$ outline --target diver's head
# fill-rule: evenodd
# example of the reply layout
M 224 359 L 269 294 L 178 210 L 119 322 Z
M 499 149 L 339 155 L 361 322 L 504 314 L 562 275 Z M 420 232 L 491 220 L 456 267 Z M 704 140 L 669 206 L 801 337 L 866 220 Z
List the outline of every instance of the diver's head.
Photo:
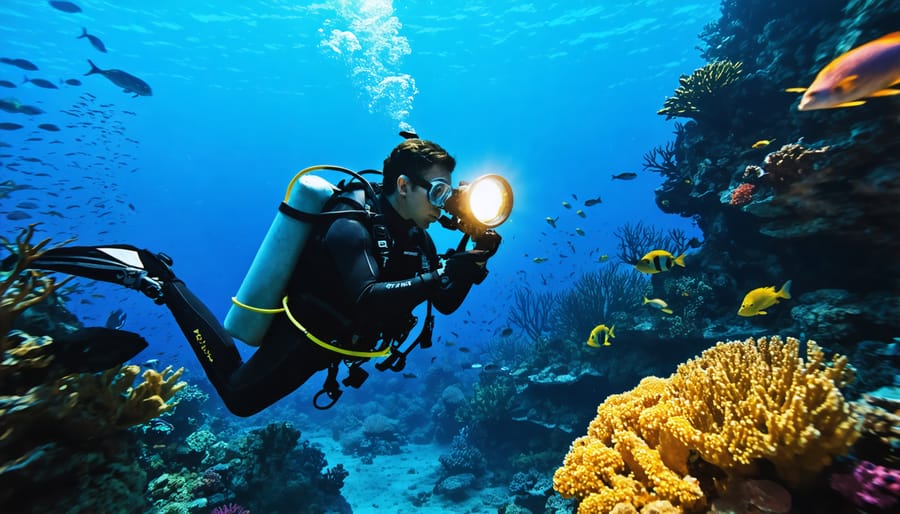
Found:
M 419 139 L 408 139 L 397 146 L 385 160 L 383 170 L 383 192 L 397 212 L 405 219 L 412 221 L 421 228 L 425 228 L 438 219 L 441 213 L 440 209 L 452 190 L 450 175 L 456 166 L 456 160 L 440 146 L 430 141 Z

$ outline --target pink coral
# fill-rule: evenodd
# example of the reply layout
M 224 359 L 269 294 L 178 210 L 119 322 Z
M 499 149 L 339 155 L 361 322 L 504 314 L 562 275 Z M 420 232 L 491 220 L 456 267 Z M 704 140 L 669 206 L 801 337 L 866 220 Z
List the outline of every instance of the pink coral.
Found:
M 831 487 L 860 507 L 887 510 L 897 504 L 900 499 L 900 470 L 877 465 L 867 461 L 861 461 L 856 466 L 851 474 L 833 474 L 830 480 Z
M 752 196 L 756 189 L 755 185 L 748 183 L 743 183 L 734 189 L 731 194 L 730 204 L 734 206 L 741 206 L 745 205 L 751 201 Z
M 237 504 L 227 504 L 219 506 L 213 509 L 210 514 L 250 514 L 250 511 L 246 509 L 242 506 Z

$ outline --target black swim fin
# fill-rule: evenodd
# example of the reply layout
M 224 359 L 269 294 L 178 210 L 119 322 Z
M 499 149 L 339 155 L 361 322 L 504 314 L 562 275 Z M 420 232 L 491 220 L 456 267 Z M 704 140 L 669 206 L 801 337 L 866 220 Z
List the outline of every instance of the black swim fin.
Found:
M 104 371 L 122 364 L 135 356 L 148 346 L 147 341 L 137 333 L 101 327 L 91 327 L 76 331 L 54 339 L 48 350 L 54 357 L 54 362 L 60 365 L 67 371 L 71 373 L 91 373 Z

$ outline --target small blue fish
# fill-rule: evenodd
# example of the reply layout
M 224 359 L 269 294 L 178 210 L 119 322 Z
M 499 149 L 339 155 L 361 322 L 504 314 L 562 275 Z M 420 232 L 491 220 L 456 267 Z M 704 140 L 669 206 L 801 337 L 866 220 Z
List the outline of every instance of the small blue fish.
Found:
M 115 329 L 121 329 L 124 325 L 127 318 L 126 313 L 121 309 L 116 309 L 110 313 L 107 319 L 105 324 L 106 328 Z
M 127 93 L 133 93 L 133 97 L 142 96 L 152 96 L 152 91 L 150 86 L 140 78 L 118 69 L 111 69 L 103 70 L 99 68 L 90 60 L 87 61 L 92 68 L 84 75 L 101 74 L 114 84 L 122 88 Z
M 59 89 L 56 85 L 49 81 L 44 79 L 30 79 L 25 75 L 23 82 L 23 84 L 29 82 L 39 87 L 49 89 Z
M 107 53 L 106 47 L 102 41 L 97 37 L 88 33 L 86 28 L 82 27 L 82 34 L 75 39 L 87 38 L 93 47 L 99 51 L 105 53 Z
M 7 219 L 14 221 L 18 221 L 31 218 L 31 215 L 25 212 L 20 210 L 16 210 L 11 212 L 6 215 Z
M 75 13 L 82 12 L 82 9 L 77 5 L 73 3 L 67 1 L 57 0 L 50 0 L 49 4 L 56 9 L 68 13 Z
M 32 71 L 37 71 L 38 67 L 29 61 L 24 59 L 17 59 L 7 58 L 3 57 L 5 58 L 0 58 L 0 63 L 3 63 L 18 67 L 25 70 Z

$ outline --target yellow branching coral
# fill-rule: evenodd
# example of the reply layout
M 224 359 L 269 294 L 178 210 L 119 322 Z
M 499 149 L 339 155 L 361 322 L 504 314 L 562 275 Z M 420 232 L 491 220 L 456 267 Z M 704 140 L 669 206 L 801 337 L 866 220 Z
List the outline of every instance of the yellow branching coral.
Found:
M 20 330 L 10 330 L 12 323 L 22 311 L 46 299 L 63 283 L 27 269 L 28 265 L 48 248 L 49 239 L 31 245 L 35 226 L 31 225 L 18 236 L 14 244 L 0 236 L 0 244 L 18 255 L 17 263 L 11 271 L 0 276 L 0 480 L 10 484 L 15 480 L 36 480 L 37 472 L 47 481 L 57 469 L 64 474 L 68 464 L 60 465 L 80 452 L 91 452 L 102 441 L 113 440 L 122 429 L 148 421 L 174 407 L 173 397 L 186 384 L 179 381 L 183 371 L 167 368 L 161 372 L 147 369 L 135 385 L 141 370 L 139 366 L 118 366 L 101 373 L 72 373 L 54 361 L 53 342 L 53 338 L 31 336 Z M 0 492 L 0 503 L 6 497 Z M 91 465 L 100 466 L 95 460 Z
M 696 119 L 714 116 L 721 113 L 717 111 L 719 101 L 725 97 L 722 93 L 724 89 L 740 80 L 742 73 L 742 62 L 723 60 L 708 64 L 694 71 L 690 76 L 683 75 L 679 78 L 680 86 L 674 90 L 675 96 L 667 98 L 662 109 L 657 112 L 661 115 L 666 115 L 667 120 L 676 117 L 686 117 Z
M 562 496 L 580 498 L 579 514 L 607 513 L 620 503 L 626 503 L 639 507 L 655 501 L 668 500 L 677 505 L 694 507 L 705 503 L 705 498 L 695 478 L 687 475 L 686 466 L 681 466 L 682 471 L 665 466 L 658 442 L 660 424 L 651 422 L 644 425 L 643 414 L 649 410 L 667 409 L 667 405 L 660 403 L 666 392 L 668 381 L 655 377 L 646 377 L 632 392 L 610 396 L 598 409 L 598 416 L 589 424 L 588 435 L 577 439 L 573 444 L 563 466 L 554 474 L 554 487 Z
M 782 478 L 795 482 L 829 464 L 832 456 L 845 453 L 859 435 L 858 428 L 839 389 L 853 378 L 846 357 L 838 356 L 828 365 L 819 346 L 813 341 L 808 342 L 806 362 L 799 354 L 800 343 L 797 339 L 772 337 L 742 342 L 719 343 L 699 357 L 679 366 L 677 373 L 670 380 L 672 399 L 681 415 L 669 419 L 665 427 L 675 439 L 697 451 L 704 460 L 726 470 L 750 473 L 757 458 L 772 462 Z
M 700 469 L 691 462 L 695 456 L 731 475 L 753 475 L 757 459 L 769 460 L 782 478 L 795 482 L 827 465 L 832 456 L 845 453 L 859 435 L 857 427 L 838 388 L 853 378 L 845 357 L 838 356 L 828 363 L 817 343 L 809 341 L 806 361 L 799 354 L 799 340 L 774 337 L 717 344 L 696 358 L 679 366 L 677 372 L 667 379 L 648 377 L 629 393 L 613 395 L 598 407 L 598 416 L 590 423 L 587 435 L 575 440 L 563 464 L 554 474 L 554 487 L 562 496 L 579 499 L 579 514 L 610 512 L 617 504 L 628 503 L 636 509 L 658 500 L 668 501 L 678 509 L 694 512 L 708 504 L 699 480 L 712 477 L 691 476 Z
M 11 328 L 16 317 L 27 308 L 44 300 L 56 290 L 69 281 L 71 277 L 57 283 L 52 277 L 48 277 L 38 271 L 28 270 L 29 264 L 39 257 L 48 249 L 49 239 L 45 239 L 35 245 L 30 244 L 37 224 L 32 224 L 18 235 L 14 246 L 7 238 L 0 237 L 0 244 L 19 256 L 12 270 L 8 272 L 0 282 L 0 353 L 7 348 L 7 334 Z M 68 243 L 71 239 L 51 248 L 57 248 Z
M 173 372 L 172 366 L 168 366 L 161 372 L 146 370 L 142 376 L 144 381 L 129 392 L 126 403 L 120 411 L 116 423 L 117 427 L 126 427 L 144 423 L 171 409 L 177 402 L 167 403 L 177 392 L 188 384 L 179 380 L 184 371 L 183 367 Z M 139 371 L 139 366 L 129 366 L 133 372 Z
M 26 442 L 37 436 L 54 440 L 56 433 L 60 438 L 86 440 L 107 435 L 124 428 L 144 423 L 171 409 L 177 403 L 170 401 L 187 383 L 178 381 L 183 372 L 183 368 L 173 371 L 169 366 L 161 372 L 150 370 L 144 371 L 142 383 L 132 387 L 141 367 L 131 365 L 95 374 L 78 373 L 65 375 L 50 381 L 33 386 L 23 394 L 0 396 L 0 454 L 15 450 L 5 447 L 7 442 L 23 448 L 38 446 Z

